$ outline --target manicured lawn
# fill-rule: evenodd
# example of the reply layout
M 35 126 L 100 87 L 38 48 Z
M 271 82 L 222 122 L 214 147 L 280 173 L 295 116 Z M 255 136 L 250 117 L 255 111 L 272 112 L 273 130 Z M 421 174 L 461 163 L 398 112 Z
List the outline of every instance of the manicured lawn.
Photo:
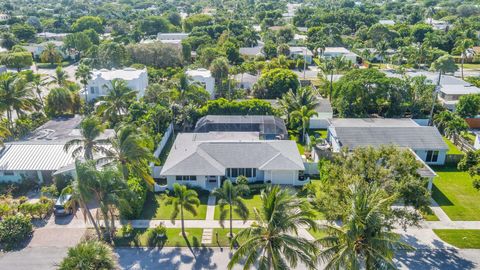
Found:
M 480 64 L 464 63 L 464 69 L 480 69 Z M 457 65 L 459 69 L 460 71 L 461 66 L 460 64 Z
M 255 208 L 259 209 L 261 206 L 261 199 L 259 194 L 251 194 L 253 195 L 247 197 L 243 200 L 245 203 L 249 211 L 249 215 L 248 219 L 251 220 L 255 218 L 254 212 L 253 209 Z M 220 206 L 216 205 L 215 209 L 215 213 L 214 216 L 215 220 L 219 220 L 220 214 Z M 237 220 L 241 219 L 235 211 L 233 213 L 233 219 Z M 228 220 L 230 215 L 227 212 L 227 217 L 225 223 L 226 227 L 227 226 Z M 228 211 L 228 206 L 226 208 Z
M 188 245 L 181 233 L 181 229 L 173 228 L 168 228 L 166 234 L 166 238 L 158 238 L 152 234 L 151 229 L 134 229 L 132 234 L 128 237 L 124 237 L 120 234 L 114 240 L 115 247 L 116 246 L 143 247 L 155 247 L 159 246 L 176 247 L 187 247 Z M 203 229 L 199 228 L 186 228 L 187 238 L 191 247 L 200 247 Z
M 452 142 L 447 138 L 443 137 L 443 139 L 447 145 L 448 145 L 449 149 L 447 153 L 448 154 L 463 154 L 463 152 L 457 148 L 457 146 L 452 143 L 454 142 Z
M 432 212 L 431 214 L 422 213 L 423 218 L 427 221 L 439 221 L 439 218 L 435 215 L 436 214 Z
M 326 129 L 311 129 L 308 131 L 309 135 L 313 135 L 317 134 L 321 137 L 320 138 L 326 139 L 327 137 L 328 130 Z
M 434 171 L 439 175 L 433 180 L 434 184 L 432 192 L 432 195 L 435 200 L 452 220 L 480 220 L 480 202 L 480 192 L 473 188 L 471 178 L 467 172 L 458 171 L 455 167 L 433 167 Z
M 172 212 L 173 212 L 173 205 L 164 205 L 168 197 L 165 193 L 156 194 L 149 192 L 142 212 L 139 219 L 152 219 L 169 220 Z M 186 210 L 184 213 L 184 218 L 188 220 L 197 219 L 205 219 L 206 215 L 207 204 L 208 198 L 208 194 L 201 193 L 199 196 L 201 203 L 197 210 L 197 215 L 195 216 Z
M 438 229 L 434 230 L 435 234 L 444 241 L 458 248 L 480 249 L 480 230 L 454 229 Z
M 225 227 L 226 228 L 218 228 L 213 230 L 212 241 L 212 242 L 211 246 L 230 247 L 230 240 L 228 237 L 230 231 L 229 228 Z M 237 228 L 233 228 L 232 230 L 234 235 L 235 235 L 242 229 Z M 216 235 L 218 232 L 218 243 Z M 228 226 L 227 224 L 224 225 Z

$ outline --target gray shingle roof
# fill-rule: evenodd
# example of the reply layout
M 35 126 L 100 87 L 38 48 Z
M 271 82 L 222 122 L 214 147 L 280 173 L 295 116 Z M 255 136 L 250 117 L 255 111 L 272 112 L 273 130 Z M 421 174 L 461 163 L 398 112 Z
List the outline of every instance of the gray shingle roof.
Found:
M 228 136 L 212 136 L 210 141 L 204 136 L 197 140 L 198 133 L 179 133 L 177 137 L 164 165 L 160 175 L 225 175 L 225 168 L 256 168 L 264 170 L 304 170 L 304 166 L 300 154 L 294 141 L 284 140 L 266 140 L 252 139 L 251 136 L 245 136 L 246 140 L 238 139 L 243 136 L 234 135 L 237 133 L 223 133 L 226 134 L 233 134 L 231 140 L 226 139 Z M 223 139 L 214 139 L 219 137 Z
M 436 150 L 449 149 L 436 127 L 431 127 L 419 126 L 417 127 L 335 127 L 336 138 L 340 141 L 342 147 L 347 147 L 351 149 L 367 146 L 395 145 L 398 146 L 421 150 L 421 149 Z

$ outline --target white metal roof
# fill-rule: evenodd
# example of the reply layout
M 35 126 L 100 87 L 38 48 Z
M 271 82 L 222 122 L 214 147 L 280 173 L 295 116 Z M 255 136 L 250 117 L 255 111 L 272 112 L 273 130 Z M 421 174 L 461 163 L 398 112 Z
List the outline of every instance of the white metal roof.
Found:
M 125 68 L 123 69 L 118 69 L 106 70 L 108 69 L 94 70 L 92 72 L 92 79 L 99 77 L 103 78 L 105 80 L 110 81 L 114 79 L 122 79 L 127 81 L 137 79 L 141 77 L 142 75 L 147 73 L 146 69 L 139 70 L 132 68 Z
M 0 155 L 0 170 L 13 171 L 17 170 L 24 171 L 54 171 L 64 166 L 74 163 L 74 159 L 72 156 L 73 147 L 69 152 L 64 152 L 64 144 L 17 144 L 6 144 Z
M 208 77 L 212 77 L 210 70 L 203 68 L 198 68 L 200 69 L 191 70 L 187 70 L 186 73 L 189 76 L 195 77 L 196 76 L 208 78 Z

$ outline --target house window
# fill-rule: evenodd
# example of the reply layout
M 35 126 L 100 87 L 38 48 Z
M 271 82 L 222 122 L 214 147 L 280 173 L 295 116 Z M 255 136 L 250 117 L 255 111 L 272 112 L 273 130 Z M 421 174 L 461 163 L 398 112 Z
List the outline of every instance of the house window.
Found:
M 3 174 L 5 176 L 13 176 L 14 174 L 14 172 L 10 171 L 4 171 Z
M 426 162 L 437 162 L 439 153 L 439 151 L 435 151 L 429 150 L 428 152 L 427 150 Z
M 90 92 L 91 94 L 95 94 L 95 87 L 90 87 Z
M 178 176 L 177 174 L 176 179 L 176 181 L 196 181 L 197 179 L 197 177 L 195 176 Z
M 241 175 L 246 177 L 249 178 L 256 177 L 256 168 L 228 168 L 226 171 L 226 173 L 227 177 L 234 178 L 235 178 Z

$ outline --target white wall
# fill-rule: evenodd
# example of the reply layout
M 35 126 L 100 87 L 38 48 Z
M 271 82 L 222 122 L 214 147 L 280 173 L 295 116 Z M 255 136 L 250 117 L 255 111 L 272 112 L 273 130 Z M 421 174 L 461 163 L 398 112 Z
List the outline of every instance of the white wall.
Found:
M 184 185 L 195 186 L 205 189 L 206 189 L 206 176 L 202 175 L 202 176 L 197 175 L 197 180 L 195 181 L 176 181 L 176 176 L 167 176 L 167 185 L 169 189 L 172 189 L 173 188 L 173 184 L 176 183 Z
M 414 151 L 426 164 L 431 165 L 444 165 L 445 163 L 445 161 L 447 150 L 439 150 L 439 154 L 438 157 L 437 162 L 426 162 L 427 151 L 429 150 L 414 149 Z
M 215 79 L 212 77 L 195 76 L 191 76 L 191 80 L 193 80 L 193 81 L 201 84 L 206 90 L 206 91 L 210 93 L 210 96 L 213 100 L 214 96 L 214 93 Z
M 24 178 L 21 176 L 33 178 L 38 178 L 37 172 L 35 171 L 13 171 L 13 175 L 5 175 L 5 171 L 0 171 L 0 182 L 12 182 L 16 183 L 21 181 Z
M 474 148 L 478 150 L 479 148 L 480 150 L 480 136 L 478 133 L 475 138 L 474 147 Z
M 87 88 L 88 93 L 87 94 L 89 101 L 96 98 L 107 95 L 108 91 L 107 89 L 111 87 L 111 80 L 106 80 L 102 77 L 98 76 L 93 78 L 89 82 Z M 130 80 L 126 80 L 127 86 L 132 89 L 138 92 L 137 96 L 138 98 L 143 97 L 145 93 L 145 89 L 147 88 L 148 84 L 148 76 L 146 70 L 137 78 Z M 92 87 L 94 92 L 92 94 Z M 123 72 L 120 69 L 119 72 Z
M 295 184 L 297 179 L 298 179 L 298 171 L 292 170 L 266 170 L 264 173 L 264 177 L 265 181 L 271 181 L 272 184 L 289 185 L 293 185 Z
M 318 115 L 316 116 L 311 117 L 309 123 L 309 127 L 312 129 L 325 129 L 329 127 L 330 125 L 329 121 L 327 120 L 333 118 L 333 112 L 331 113 L 318 113 Z

